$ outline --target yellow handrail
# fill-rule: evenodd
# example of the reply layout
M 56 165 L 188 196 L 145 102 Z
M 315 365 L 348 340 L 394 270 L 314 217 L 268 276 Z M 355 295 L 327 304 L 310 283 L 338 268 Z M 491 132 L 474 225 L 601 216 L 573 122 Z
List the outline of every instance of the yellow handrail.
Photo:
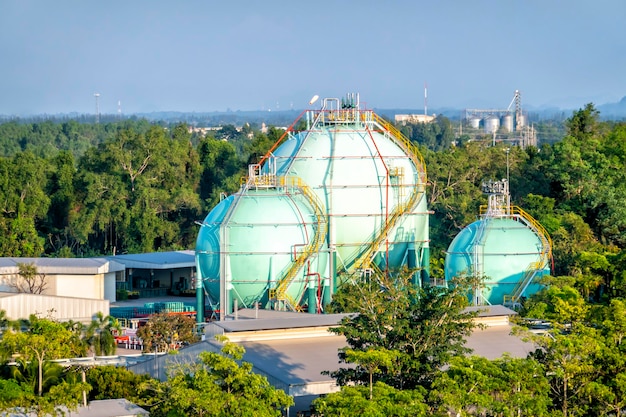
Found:
M 299 189 L 307 200 L 313 209 L 316 221 L 316 226 L 314 236 L 301 252 L 296 254 L 296 258 L 292 262 L 285 274 L 280 280 L 276 288 L 270 291 L 270 299 L 277 301 L 287 302 L 292 310 L 300 311 L 299 300 L 295 300 L 287 292 L 289 286 L 307 260 L 316 253 L 318 253 L 324 242 L 327 234 L 327 222 L 323 207 L 316 194 L 303 182 L 301 178 L 293 176 L 280 176 L 276 178 L 276 186 L 287 187 L 291 187 Z
M 510 206 L 510 212 L 509 216 L 522 219 L 535 233 L 540 239 L 542 246 L 539 259 L 530 263 L 524 272 L 522 279 L 518 281 L 511 293 L 504 296 L 503 299 L 504 304 L 509 304 L 514 305 L 518 303 L 524 291 L 538 272 L 546 268 L 549 264 L 552 254 L 552 242 L 548 233 L 542 225 L 527 212 L 517 206 Z M 483 213 L 483 206 L 481 206 L 481 213 Z
M 416 184 L 407 202 L 398 204 L 386 220 L 384 225 L 378 234 L 363 252 L 359 255 L 354 264 L 357 269 L 364 269 L 371 268 L 374 257 L 377 250 L 401 217 L 412 208 L 417 203 L 419 196 L 423 193 L 427 178 L 424 160 L 416 146 L 389 122 L 372 112 L 371 115 L 373 122 L 379 125 L 389 136 L 409 157 L 415 166 L 417 173 L 418 184 Z

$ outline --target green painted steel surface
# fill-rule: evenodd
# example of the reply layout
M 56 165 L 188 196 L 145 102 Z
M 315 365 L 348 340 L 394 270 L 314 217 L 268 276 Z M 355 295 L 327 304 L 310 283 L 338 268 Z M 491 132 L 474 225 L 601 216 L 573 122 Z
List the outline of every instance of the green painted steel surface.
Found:
M 504 296 L 510 294 L 518 283 L 523 277 L 525 271 L 531 263 L 540 261 L 542 250 L 542 242 L 539 236 L 531 229 L 522 223 L 511 218 L 492 218 L 488 220 L 481 219 L 467 226 L 454 238 L 448 249 L 445 261 L 445 269 L 446 281 L 461 274 L 474 274 L 473 268 L 475 264 L 474 255 L 477 235 L 483 222 L 487 221 L 484 231 L 482 258 L 479 262 L 483 270 L 478 272 L 485 277 L 484 283 L 486 287 L 482 294 L 490 304 L 502 304 Z M 531 295 L 541 289 L 536 280 L 526 289 L 525 296 Z M 548 269 L 539 274 L 550 273 Z
M 320 274 L 320 282 L 325 282 L 323 305 L 328 302 L 328 289 L 336 287 L 338 273 L 354 270 L 356 258 L 372 244 L 396 207 L 402 207 L 414 192 L 419 193 L 416 204 L 401 214 L 382 245 L 376 262 L 381 266 L 398 267 L 407 263 L 409 245 L 414 246 L 417 254 L 428 253 L 428 217 L 424 188 L 414 161 L 399 145 L 379 130 L 367 129 L 357 121 L 351 124 L 328 126 L 292 135 L 272 152 L 272 156 L 264 163 L 259 174 L 300 178 L 320 202 L 328 224 L 327 239 L 317 253 L 307 261 L 288 290 L 289 296 L 302 304 L 306 304 L 306 274 Z M 308 243 L 314 232 L 314 210 L 302 193 L 250 187 L 224 200 L 209 213 L 199 233 L 196 246 L 199 274 L 214 305 L 220 300 L 220 274 L 228 272 L 232 285 L 232 296 L 238 298 L 240 307 L 258 301 L 267 307 L 269 291 L 283 277 L 294 261 L 292 253 Z M 334 269 L 327 263 L 334 258 Z M 228 267 L 221 264 L 227 259 Z M 423 266 L 421 258 L 416 263 Z
M 203 277 L 206 289 L 214 305 L 219 301 L 220 281 L 220 273 L 224 270 L 230 273 L 233 289 L 232 296 L 237 298 L 240 306 L 252 307 L 256 301 L 267 303 L 267 290 L 275 285 L 284 269 L 293 260 L 293 252 L 304 246 L 313 234 L 311 209 L 300 195 L 291 195 L 272 189 L 265 190 L 249 190 L 244 194 L 235 194 L 222 201 L 207 217 L 203 223 L 197 241 L 196 250 L 200 269 L 199 274 Z M 301 293 L 305 286 L 304 277 L 299 277 L 290 288 L 294 297 Z M 224 218 L 231 204 L 236 204 L 236 209 L 225 223 Z M 225 268 L 221 268 L 223 260 L 230 264 Z

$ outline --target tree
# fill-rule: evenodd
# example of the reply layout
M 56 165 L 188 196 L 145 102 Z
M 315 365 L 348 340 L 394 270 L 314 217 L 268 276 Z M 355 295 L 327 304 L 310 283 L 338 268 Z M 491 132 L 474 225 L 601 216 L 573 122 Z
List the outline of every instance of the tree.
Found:
M 373 394 L 373 374 L 381 371 L 381 368 L 392 369 L 394 363 L 397 358 L 397 353 L 379 347 L 371 348 L 365 351 L 356 351 L 351 349 L 347 349 L 344 351 L 346 363 L 354 363 L 366 370 L 369 375 L 369 399 L 372 400 Z
M 148 375 L 142 374 L 138 374 L 123 368 L 112 366 L 100 366 L 96 367 L 90 367 L 86 372 L 86 382 L 93 387 L 89 394 L 89 400 L 96 400 L 125 398 L 134 403 L 144 403 L 149 400 L 148 393 L 144 387 L 148 384 L 154 384 L 158 382 L 153 380 Z
M 254 416 L 265 417 L 281 415 L 281 409 L 293 405 L 293 399 L 284 392 L 271 386 L 265 377 L 252 372 L 252 364 L 242 361 L 244 351 L 243 347 L 227 342 L 222 347 L 221 354 L 207 351 L 199 353 L 199 363 L 180 365 L 170 370 L 170 376 L 167 381 L 154 387 L 156 391 L 153 397 L 155 401 L 150 410 L 152 416 L 218 416 L 222 417 L 233 416 Z
M 9 285 L 12 289 L 19 293 L 38 294 L 44 293 L 48 284 L 47 278 L 45 273 L 39 273 L 36 266 L 32 263 L 17 263 L 18 269 L 17 277 L 16 275 Z
M 197 337 L 195 333 L 196 322 L 193 318 L 182 315 L 174 315 L 164 312 L 152 315 L 146 323 L 137 331 L 137 335 L 143 342 L 144 352 L 165 352 L 179 348 L 181 344 L 189 344 L 197 341 Z
M 589 395 L 593 388 L 592 384 L 597 378 L 601 370 L 597 368 L 597 359 L 604 348 L 602 339 L 596 329 L 591 328 L 577 322 L 566 332 L 553 330 L 546 334 L 533 336 L 532 339 L 539 348 L 529 356 L 537 361 L 544 367 L 550 386 L 550 391 L 555 407 L 560 410 L 564 417 L 571 416 L 586 415 L 593 398 Z
M 56 385 L 50 387 L 49 391 L 45 392 L 41 395 L 35 395 L 28 385 L 20 385 L 14 380 L 0 380 L 0 411 L 7 415 L 34 415 L 39 417 L 58 416 L 63 416 L 67 415 L 68 411 L 75 411 L 80 401 L 83 390 L 87 390 L 90 388 L 88 384 L 78 383 L 71 383 L 63 381 Z
M 88 343 L 94 350 L 95 355 L 111 355 L 115 354 L 117 346 L 113 332 L 116 331 L 121 334 L 121 326 L 118 320 L 111 316 L 104 316 L 102 312 L 98 312 L 88 327 L 86 336 Z
M 35 223 L 45 217 L 50 201 L 45 191 L 47 180 L 46 175 L 47 163 L 30 152 L 17 153 L 12 159 L 0 158 L 0 252 L 5 256 L 35 257 L 42 255 L 44 248 L 44 239 L 38 233 Z
M 452 359 L 449 368 L 441 372 L 436 376 L 430 396 L 433 406 L 441 415 L 478 416 L 486 415 L 508 417 L 521 416 L 547 416 L 550 403 L 548 384 L 545 372 L 539 363 L 531 359 L 517 359 L 506 356 L 492 361 L 482 357 L 473 356 L 469 357 L 458 356 Z
M 30 319 L 30 326 L 27 332 L 12 330 L 3 332 L 0 344 L 0 350 L 11 354 L 18 359 L 28 362 L 37 363 L 37 388 L 36 392 L 38 396 L 42 396 L 44 387 L 43 374 L 44 363 L 49 360 L 75 357 L 80 356 L 83 351 L 83 345 L 81 341 L 76 339 L 75 335 L 62 324 L 52 320 L 39 318 L 33 315 Z
M 318 415 L 326 417 L 358 417 L 362 416 L 375 417 L 389 417 L 393 416 L 412 417 L 429 416 L 428 407 L 424 398 L 423 390 L 400 390 L 389 386 L 381 382 L 376 382 L 373 386 L 372 395 L 368 398 L 368 389 L 363 386 L 343 386 L 339 392 L 320 397 L 313 402 L 313 406 Z
M 397 388 L 414 388 L 421 385 L 428 387 L 435 374 L 454 356 L 470 352 L 465 346 L 465 337 L 469 335 L 474 327 L 473 318 L 477 314 L 463 311 L 468 304 L 468 291 L 475 286 L 470 278 L 457 278 L 447 287 L 426 286 L 419 288 L 411 284 L 411 273 L 401 273 L 394 277 L 374 273 L 368 281 L 348 282 L 341 287 L 336 295 L 335 308 L 345 312 L 358 313 L 342 319 L 341 324 L 329 331 L 346 336 L 347 343 L 352 350 L 365 352 L 373 348 L 383 348 L 396 354 L 398 359 L 392 367 L 381 366 L 380 381 Z M 366 382 L 369 378 L 368 372 L 362 368 L 342 368 L 330 374 L 342 385 L 351 382 Z M 346 361 L 345 353 L 340 353 L 340 361 Z

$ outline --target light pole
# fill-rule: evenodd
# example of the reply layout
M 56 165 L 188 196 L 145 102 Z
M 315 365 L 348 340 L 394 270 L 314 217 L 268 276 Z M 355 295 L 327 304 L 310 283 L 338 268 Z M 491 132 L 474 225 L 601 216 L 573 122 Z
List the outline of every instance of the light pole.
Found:
M 506 148 L 505 150 L 506 154 L 506 173 L 507 185 L 509 182 L 509 156 L 510 148 Z

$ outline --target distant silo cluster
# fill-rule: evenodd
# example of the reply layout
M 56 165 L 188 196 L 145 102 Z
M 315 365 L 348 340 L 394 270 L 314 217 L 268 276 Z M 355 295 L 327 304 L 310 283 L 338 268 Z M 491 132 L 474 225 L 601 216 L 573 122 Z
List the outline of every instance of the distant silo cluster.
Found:
M 465 129 L 461 128 L 467 135 L 474 136 L 473 140 L 481 140 L 480 135 L 488 135 L 493 143 L 500 142 L 506 142 L 512 145 L 518 145 L 522 147 L 531 146 L 537 146 L 537 141 L 536 132 L 532 126 L 528 126 L 526 114 L 522 111 L 521 104 L 521 93 L 517 90 L 510 104 L 507 109 L 465 109 L 463 120 Z
M 250 307 L 259 303 L 261 307 L 322 313 L 342 280 L 374 271 L 406 266 L 417 271 L 416 280 L 428 279 L 429 252 L 428 243 L 428 212 L 425 195 L 426 169 L 417 148 L 388 122 L 371 111 L 361 108 L 358 95 L 352 94 L 343 99 L 323 98 L 321 109 L 305 111 L 300 118 L 306 126 L 302 131 L 288 130 L 259 164 L 250 166 L 247 178 L 238 192 L 222 200 L 207 216 L 201 226 L 196 245 L 198 312 L 202 311 L 205 296 L 212 311 L 230 314 L 235 306 Z

